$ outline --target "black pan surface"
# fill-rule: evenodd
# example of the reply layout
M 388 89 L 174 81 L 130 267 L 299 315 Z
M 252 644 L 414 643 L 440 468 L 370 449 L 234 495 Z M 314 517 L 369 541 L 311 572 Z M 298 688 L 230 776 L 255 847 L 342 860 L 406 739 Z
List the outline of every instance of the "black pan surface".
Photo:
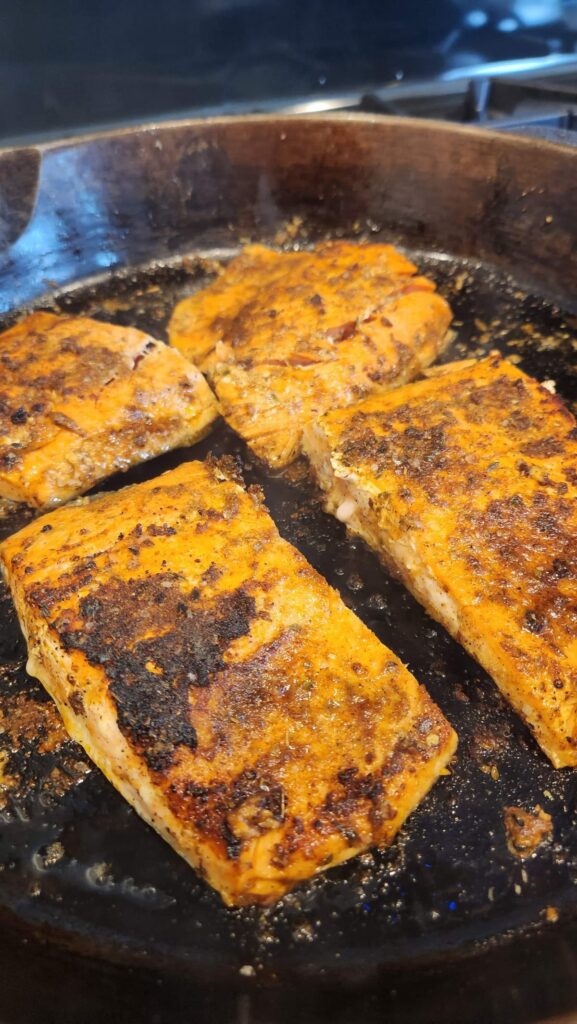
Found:
M 577 1005 L 577 957 L 572 950 L 577 917 L 577 772 L 554 770 L 483 671 L 378 564 L 372 553 L 323 510 L 303 465 L 274 478 L 255 463 L 239 440 L 222 424 L 200 445 L 159 458 L 105 484 L 107 489 L 150 478 L 186 459 L 226 453 L 238 457 L 247 483 L 260 483 L 278 528 L 340 592 L 345 602 L 404 660 L 432 694 L 459 734 L 460 746 L 450 774 L 439 781 L 389 850 L 371 852 L 303 886 L 270 909 L 231 911 L 128 806 L 72 742 L 51 743 L 54 727 L 47 696 L 25 672 L 25 648 L 6 593 L 0 595 L 0 764 L 6 787 L 0 791 L 0 916 L 4 946 L 0 977 L 7 994 L 0 1020 L 88 1020 L 104 999 L 112 1020 L 189 1020 L 189 998 L 195 998 L 195 1021 L 355 1020 L 428 1021 L 534 1020 Z M 155 261 L 86 277 L 82 256 L 65 286 L 55 278 L 14 304 L 1 284 L 7 323 L 23 306 L 40 305 L 140 327 L 163 339 L 174 302 L 209 280 L 215 258 L 228 258 L 247 238 L 271 240 L 284 247 L 307 246 L 314 238 L 341 236 L 402 242 L 421 268 L 435 279 L 454 309 L 456 337 L 444 360 L 499 350 L 541 380 L 552 380 L 568 404 L 577 403 L 577 324 L 569 295 L 564 307 L 546 298 L 559 292 L 553 280 L 538 290 L 512 276 L 501 251 L 480 261 L 466 250 L 441 252 L 439 245 L 391 223 L 343 218 L 343 228 L 295 219 L 299 208 L 277 204 L 275 219 L 226 241 L 210 238 Z M 514 857 L 507 847 L 503 818 L 505 806 L 539 807 L 553 816 L 554 837 L 526 861 Z M 21 526 L 29 514 L 18 509 L 3 516 L 2 537 Z M 61 978 L 61 1003 L 38 1002 L 38 990 L 46 993 Z M 69 224 L 62 255 L 72 253 Z

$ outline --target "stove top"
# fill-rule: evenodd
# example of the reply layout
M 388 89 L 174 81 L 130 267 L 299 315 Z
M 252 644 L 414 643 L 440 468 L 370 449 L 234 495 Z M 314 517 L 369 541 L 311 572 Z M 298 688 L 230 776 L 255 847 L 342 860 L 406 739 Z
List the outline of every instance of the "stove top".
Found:
M 458 75 L 445 75 L 436 80 L 363 91 L 358 94 L 331 98 L 327 103 L 316 98 L 282 108 L 285 113 L 317 113 L 323 111 L 356 111 L 448 120 L 455 122 L 550 137 L 558 141 L 577 142 L 577 59 L 573 58 L 566 61 L 527 61 L 516 67 L 506 64 L 489 64 Z
M 58 18 L 44 0 L 28 0 L 30 18 L 22 18 L 22 5 L 7 5 L 0 41 L 0 138 L 4 143 L 27 142 L 156 119 L 263 111 L 293 112 L 355 110 L 439 118 L 517 129 L 573 132 L 577 106 L 577 0 L 402 0 L 230 0 L 174 0 L 163 6 L 155 0 L 139 0 L 136 26 L 133 0 L 101 0 L 96 6 L 61 0 Z

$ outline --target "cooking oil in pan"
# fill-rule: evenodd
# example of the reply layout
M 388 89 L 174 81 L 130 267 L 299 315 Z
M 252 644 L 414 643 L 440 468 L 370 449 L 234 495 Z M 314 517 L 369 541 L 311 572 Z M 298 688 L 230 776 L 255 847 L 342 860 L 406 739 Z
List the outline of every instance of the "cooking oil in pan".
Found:
M 7 595 L 0 600 L 0 903 L 31 927 L 49 928 L 54 936 L 99 948 L 108 957 L 146 954 L 217 971 L 272 970 L 280 966 L 325 969 L 346 953 L 347 967 L 367 971 L 386 963 L 400 964 L 435 951 L 463 949 L 473 941 L 550 922 L 553 917 L 573 912 L 577 903 L 577 839 L 573 824 L 577 806 L 577 776 L 553 770 L 487 676 L 384 570 L 361 541 L 348 539 L 343 526 L 323 512 L 304 465 L 295 465 L 282 476 L 268 476 L 223 423 L 204 441 L 190 450 L 174 452 L 107 482 L 107 488 L 151 477 L 187 458 L 233 454 L 242 466 L 246 482 L 259 484 L 280 530 L 340 592 L 345 602 L 395 651 L 425 685 L 460 734 L 460 748 L 455 762 L 408 822 L 390 850 L 370 852 L 304 885 L 271 909 L 228 910 L 177 855 L 145 825 L 64 734 L 42 689 L 25 675 L 25 649 Z M 482 355 L 496 347 L 537 378 L 550 381 L 569 404 L 577 402 L 577 323 L 487 267 L 417 252 L 415 261 L 435 279 L 454 309 L 454 339 L 443 360 Z M 175 301 L 205 283 L 215 269 L 215 253 L 77 288 L 59 297 L 57 308 L 135 326 L 162 338 Z M 504 822 L 505 806 L 537 807 L 552 815 L 553 834 L 528 861 L 521 861 L 508 850 Z M 0 525 L 5 535 L 17 528 L 30 513 L 4 509 Z

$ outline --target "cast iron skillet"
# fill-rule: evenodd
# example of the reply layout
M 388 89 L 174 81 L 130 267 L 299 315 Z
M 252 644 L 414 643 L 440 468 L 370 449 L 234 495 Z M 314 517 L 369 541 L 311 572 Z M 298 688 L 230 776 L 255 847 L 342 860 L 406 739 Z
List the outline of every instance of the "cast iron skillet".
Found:
M 273 1024 L 288 1022 L 502 1022 L 538 1020 L 577 1008 L 577 771 L 554 771 L 484 673 L 389 577 L 362 543 L 348 541 L 340 524 L 322 513 L 313 488 L 299 469 L 273 479 L 257 466 L 223 424 L 200 446 L 156 461 L 107 486 L 147 478 L 185 459 L 213 452 L 238 454 L 248 482 L 260 482 L 279 528 L 341 592 L 345 600 L 409 665 L 446 713 L 461 737 L 458 758 L 388 851 L 362 857 L 301 888 L 272 910 L 230 911 L 135 814 L 95 770 L 81 774 L 82 752 L 69 742 L 53 752 L 30 731 L 15 750 L 0 732 L 14 786 L 0 820 L 0 1018 L 1 1022 L 201 1021 Z M 162 337 L 174 300 L 202 284 L 216 259 L 227 258 L 250 238 L 290 248 L 333 237 L 394 241 L 404 246 L 437 281 L 454 307 L 457 337 L 446 359 L 499 348 L 541 379 L 553 379 L 569 404 L 577 397 L 577 153 L 562 146 L 435 123 L 354 116 L 313 119 L 244 118 L 148 127 L 0 153 L 0 305 L 5 323 L 31 306 L 55 307 L 141 326 Z M 0 712 L 23 704 L 43 715 L 44 692 L 24 672 L 24 649 L 8 600 L 2 599 Z M 540 805 L 554 817 L 554 839 L 522 864 L 505 845 L 503 808 Z M 25 519 L 17 513 L 3 521 L 5 535 Z

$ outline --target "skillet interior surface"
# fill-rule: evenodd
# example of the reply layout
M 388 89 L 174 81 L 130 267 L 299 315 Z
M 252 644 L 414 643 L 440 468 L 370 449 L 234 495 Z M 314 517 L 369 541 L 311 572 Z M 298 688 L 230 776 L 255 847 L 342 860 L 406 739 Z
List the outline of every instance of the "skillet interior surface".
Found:
M 247 483 L 260 483 L 280 532 L 298 547 L 374 632 L 402 658 L 439 704 L 459 734 L 460 746 L 449 776 L 442 778 L 412 817 L 391 849 L 371 852 L 297 889 L 273 909 L 226 910 L 216 895 L 134 813 L 74 744 L 62 735 L 42 687 L 26 675 L 24 645 L 5 590 L 0 597 L 0 767 L 0 902 L 7 928 L 112 962 L 161 965 L 204 983 L 264 985 L 288 978 L 310 984 L 324 978 L 369 988 L 376 979 L 467 956 L 490 956 L 494 944 L 568 932 L 577 916 L 577 773 L 553 769 L 488 677 L 379 564 L 362 542 L 347 538 L 343 526 L 325 514 L 302 465 L 274 478 L 254 462 L 241 442 L 222 424 L 199 446 L 169 454 L 106 483 L 106 490 L 151 477 L 187 459 L 227 453 L 238 457 Z M 455 338 L 444 360 L 500 350 L 542 381 L 551 378 L 570 406 L 577 402 L 577 321 L 572 314 L 524 287 L 500 266 L 414 244 L 406 248 L 447 297 L 455 313 Z M 53 294 L 27 303 L 137 326 L 163 339 L 174 302 L 209 280 L 215 258 L 225 258 L 239 247 L 199 245 L 140 269 L 119 270 L 87 283 L 70 282 Z M 532 809 L 538 804 L 553 817 L 554 835 L 532 858 L 521 862 L 507 849 L 503 809 L 512 805 Z M 335 233 L 289 218 L 267 231 L 253 230 L 246 236 L 291 248 Z M 397 228 L 365 222 L 343 234 L 364 239 L 405 241 Z M 565 1005 L 575 997 L 575 964 L 570 953 L 564 969 Z M 3 516 L 2 537 L 18 528 L 30 515 L 18 509 Z M 241 1005 L 230 1010 L 231 1019 L 253 1019 Z M 464 1006 L 458 1020 L 487 1020 Z M 413 1005 L 411 1020 L 454 1019 L 431 1014 L 421 1018 Z M 277 1004 L 262 1020 L 284 1019 Z M 6 305 L 6 323 L 19 311 Z M 545 998 L 542 1009 L 559 1008 Z

